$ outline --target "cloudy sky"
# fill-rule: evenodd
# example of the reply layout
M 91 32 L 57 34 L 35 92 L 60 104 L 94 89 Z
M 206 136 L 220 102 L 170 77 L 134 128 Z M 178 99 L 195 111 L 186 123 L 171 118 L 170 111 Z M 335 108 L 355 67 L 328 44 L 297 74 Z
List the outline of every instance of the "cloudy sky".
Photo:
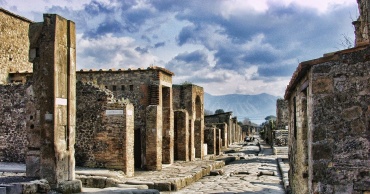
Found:
M 353 0 L 168 0 L 0 0 L 0 6 L 12 12 L 38 22 L 42 21 L 42 13 L 56 13 L 75 22 L 77 29 L 77 69 L 126 68 L 132 68 L 147 67 L 151 65 L 164 67 L 175 73 L 173 82 L 177 85 L 186 81 L 204 87 L 205 91 L 214 95 L 230 94 L 234 93 L 243 94 L 253 94 L 266 93 L 283 97 L 286 86 L 299 62 L 320 57 L 325 53 L 332 52 L 346 47 L 341 44 L 345 37 L 354 38 L 351 22 L 358 17 L 357 2 Z

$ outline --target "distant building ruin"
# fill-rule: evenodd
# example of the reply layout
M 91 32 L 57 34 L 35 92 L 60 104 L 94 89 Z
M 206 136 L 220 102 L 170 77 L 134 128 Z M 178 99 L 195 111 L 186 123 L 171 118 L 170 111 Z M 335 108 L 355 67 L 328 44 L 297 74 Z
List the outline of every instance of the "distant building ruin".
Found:
M 288 144 L 288 135 L 289 115 L 288 102 L 282 99 L 278 99 L 276 103 L 276 116 L 277 114 L 276 121 L 276 126 L 274 131 L 273 132 L 273 146 L 287 146 Z

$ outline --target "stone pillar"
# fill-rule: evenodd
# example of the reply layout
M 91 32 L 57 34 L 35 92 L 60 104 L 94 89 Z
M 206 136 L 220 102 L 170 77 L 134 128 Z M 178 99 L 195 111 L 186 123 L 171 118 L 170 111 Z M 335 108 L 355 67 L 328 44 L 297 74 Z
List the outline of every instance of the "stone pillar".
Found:
M 228 146 L 228 125 L 225 123 L 221 123 L 223 124 L 218 124 L 215 126 L 221 130 L 221 134 L 220 136 L 222 137 L 220 137 L 222 140 L 221 147 L 223 147 L 227 148 Z
M 174 124 L 175 132 L 175 159 L 178 160 L 189 161 L 190 157 L 189 152 L 189 139 L 190 141 L 189 134 L 189 123 L 188 114 L 186 110 L 176 110 L 174 114 L 175 126 Z
M 148 170 L 161 170 L 162 168 L 162 114 L 161 109 L 159 106 L 155 105 L 151 105 L 147 107 L 146 112 L 146 144 L 145 162 L 144 167 Z
M 163 136 L 162 147 L 163 145 L 162 156 L 162 162 L 165 164 L 172 164 L 174 161 L 174 135 L 173 118 L 174 118 L 172 109 L 168 108 L 164 108 L 162 118 L 163 116 L 163 133 L 162 131 Z
M 54 14 L 44 14 L 44 23 L 34 23 L 30 25 L 30 61 L 33 62 L 33 93 L 35 101 L 35 105 L 29 109 L 36 111 L 29 116 L 31 125 L 28 132 L 29 142 L 26 164 L 27 172 L 27 176 L 43 178 L 47 180 L 53 189 L 64 193 L 81 191 L 81 182 L 75 179 L 75 174 L 74 170 L 75 166 L 74 154 L 75 134 L 76 102 L 76 83 L 75 69 L 76 65 L 75 34 L 75 26 L 73 22 Z M 32 123 L 38 123 L 34 126 Z M 35 140 L 39 142 L 31 141 Z
M 161 88 L 162 102 L 161 100 L 162 109 L 163 129 L 162 133 L 163 137 L 162 142 L 163 149 L 162 150 L 162 162 L 165 164 L 172 164 L 174 161 L 174 125 L 173 127 L 174 118 L 172 104 L 172 87 L 168 87 L 162 86 Z
M 123 171 L 128 177 L 134 176 L 134 108 L 133 104 L 129 103 L 128 104 L 122 103 L 109 103 L 105 112 L 104 120 L 103 120 L 105 128 L 106 134 L 100 135 L 100 140 L 97 142 L 102 142 L 106 141 L 105 144 L 109 147 L 100 151 L 102 153 L 95 153 L 95 158 L 100 160 L 101 163 L 104 163 L 106 168 L 118 169 Z M 99 136 L 97 133 L 97 139 Z M 104 135 L 103 138 L 101 136 Z
M 189 155 L 190 161 L 195 161 L 195 146 L 194 141 L 195 137 L 194 130 L 194 124 L 195 124 L 192 119 L 189 119 Z
M 232 140 L 232 130 L 233 126 L 232 128 L 232 122 L 231 117 L 228 121 L 228 126 L 227 124 L 228 130 L 227 129 L 228 135 L 228 145 L 231 145 L 233 143 Z
M 221 129 L 217 128 L 215 129 L 216 131 L 216 153 L 214 154 L 219 155 L 221 154 L 221 147 L 222 143 L 221 134 Z
M 204 141 L 204 124 L 202 119 L 196 119 L 194 123 L 194 141 L 195 153 L 195 157 L 198 158 L 203 159 L 204 154 L 203 149 L 204 149 L 203 145 Z
M 204 138 L 205 142 L 207 145 L 207 153 L 210 154 L 216 154 L 216 131 L 215 127 L 206 127 L 204 131 Z

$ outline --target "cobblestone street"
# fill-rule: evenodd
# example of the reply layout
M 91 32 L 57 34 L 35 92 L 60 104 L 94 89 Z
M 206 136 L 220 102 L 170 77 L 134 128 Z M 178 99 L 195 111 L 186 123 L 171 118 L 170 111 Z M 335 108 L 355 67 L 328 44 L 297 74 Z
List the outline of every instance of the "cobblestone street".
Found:
M 258 145 L 259 141 L 252 142 L 235 144 L 230 145 L 228 149 L 224 150 L 224 154 L 214 159 L 219 161 L 209 160 L 189 162 L 176 162 L 175 164 L 167 166 L 161 171 L 142 171 L 136 172 L 135 176 L 131 178 L 125 178 L 113 171 L 93 169 L 81 169 L 77 170 L 78 178 L 85 182 L 95 182 L 95 188 L 83 188 L 83 193 L 123 193 L 127 192 L 144 193 L 157 193 L 159 189 L 163 194 L 176 193 L 197 193 L 201 194 L 212 193 L 268 193 L 281 194 L 285 193 L 278 167 L 277 156 L 273 154 L 272 148 L 260 140 L 260 145 Z M 25 165 L 0 163 L 0 171 L 9 173 L 2 173 L 0 180 L 9 180 L 16 172 L 20 179 L 24 173 L 25 169 Z M 107 183 L 109 177 L 122 183 L 115 186 L 102 186 L 101 182 Z M 285 162 L 280 162 L 280 168 L 286 176 L 288 166 Z M 188 181 L 192 182 L 195 178 L 197 181 L 188 184 L 184 187 L 174 182 Z M 212 169 L 202 178 L 196 179 L 196 176 L 201 176 L 205 168 Z M 172 187 L 176 187 L 181 188 L 177 191 Z M 227 165 L 219 165 L 224 164 L 223 160 Z
M 254 154 L 259 152 L 259 148 L 256 144 L 257 142 L 247 144 L 235 146 L 235 153 L 230 153 L 226 155 L 230 155 L 238 156 L 241 160 L 236 160 L 225 166 L 221 170 L 225 174 L 214 176 L 206 176 L 194 183 L 176 192 L 160 192 L 163 193 L 200 193 L 198 194 L 207 193 L 268 193 L 281 194 L 285 193 L 284 189 L 281 183 L 281 178 L 277 168 L 276 156 L 272 154 L 272 149 L 265 144 L 261 144 L 262 149 L 259 155 Z

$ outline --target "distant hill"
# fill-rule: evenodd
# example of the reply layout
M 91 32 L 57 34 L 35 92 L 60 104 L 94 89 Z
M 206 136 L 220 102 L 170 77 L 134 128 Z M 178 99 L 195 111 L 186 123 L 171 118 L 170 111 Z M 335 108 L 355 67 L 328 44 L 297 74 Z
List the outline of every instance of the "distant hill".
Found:
M 205 93 L 204 98 L 204 106 L 205 110 L 208 110 L 214 113 L 214 111 L 218 109 L 222 109 L 226 112 L 231 111 L 233 112 L 233 116 L 237 116 L 238 121 L 242 121 L 246 118 L 249 118 L 253 122 L 257 124 L 263 123 L 266 116 L 272 115 L 276 115 L 276 101 L 279 97 L 271 95 L 264 93 L 256 95 L 251 95 L 233 94 L 216 96 L 210 95 L 212 94 Z

